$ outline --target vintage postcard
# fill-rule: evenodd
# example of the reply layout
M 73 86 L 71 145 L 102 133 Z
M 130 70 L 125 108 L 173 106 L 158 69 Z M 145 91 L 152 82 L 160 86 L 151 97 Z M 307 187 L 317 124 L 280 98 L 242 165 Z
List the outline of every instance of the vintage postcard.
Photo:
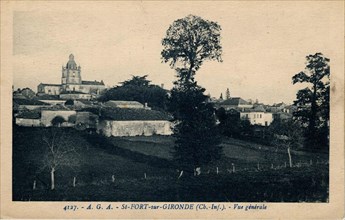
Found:
M 344 219 L 344 1 L 1 1 L 1 218 L 124 219 Z

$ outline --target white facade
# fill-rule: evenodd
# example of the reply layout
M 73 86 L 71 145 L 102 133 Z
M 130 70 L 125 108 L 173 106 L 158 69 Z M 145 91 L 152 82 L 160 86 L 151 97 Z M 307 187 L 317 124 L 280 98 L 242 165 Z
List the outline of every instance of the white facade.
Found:
M 240 112 L 240 118 L 243 120 L 249 120 L 252 125 L 255 125 L 268 126 L 272 123 L 273 119 L 273 114 L 269 112 Z
M 97 128 L 98 132 L 108 137 L 111 136 L 151 136 L 155 134 L 160 135 L 172 135 L 172 128 L 171 130 L 172 123 L 168 121 L 161 120 L 153 121 L 117 121 L 105 120 L 98 124 Z
M 20 118 L 16 118 L 16 123 L 18 126 L 31 127 L 39 127 L 41 124 L 41 120 L 39 119 L 32 119 Z

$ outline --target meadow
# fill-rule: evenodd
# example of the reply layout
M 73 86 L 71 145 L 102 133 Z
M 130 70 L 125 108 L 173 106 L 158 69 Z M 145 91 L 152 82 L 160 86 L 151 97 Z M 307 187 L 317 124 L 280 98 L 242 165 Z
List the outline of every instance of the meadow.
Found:
M 197 176 L 184 174 L 178 179 L 180 172 L 172 157 L 174 138 L 169 136 L 106 137 L 72 129 L 64 128 L 68 142 L 78 150 L 78 167 L 63 166 L 56 171 L 56 190 L 50 190 L 50 174 L 48 169 L 42 169 L 42 162 L 45 146 L 42 142 L 42 130 L 47 128 L 34 128 L 14 127 L 13 134 L 13 201 L 150 201 L 215 202 L 328 202 L 329 176 L 329 154 L 320 152 L 292 151 L 293 167 L 288 167 L 288 156 L 285 149 L 262 145 L 246 141 L 228 138 L 224 137 L 222 143 L 224 154 L 221 160 L 212 163 L 201 168 L 201 174 Z M 76 179 L 74 186 L 72 181 Z

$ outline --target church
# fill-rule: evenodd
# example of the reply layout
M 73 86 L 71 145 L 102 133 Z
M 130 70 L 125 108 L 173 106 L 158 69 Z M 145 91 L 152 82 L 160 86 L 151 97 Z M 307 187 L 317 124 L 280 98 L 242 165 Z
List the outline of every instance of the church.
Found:
M 74 59 L 74 54 L 69 54 L 69 60 L 66 65 L 67 66 L 62 66 L 62 71 L 61 84 L 51 84 L 39 83 L 37 91 L 38 91 L 37 95 L 57 95 L 63 99 L 67 98 L 76 99 L 88 99 L 96 97 L 103 91 L 106 89 L 103 81 L 86 81 L 82 80 L 81 75 L 81 67 L 77 65 Z

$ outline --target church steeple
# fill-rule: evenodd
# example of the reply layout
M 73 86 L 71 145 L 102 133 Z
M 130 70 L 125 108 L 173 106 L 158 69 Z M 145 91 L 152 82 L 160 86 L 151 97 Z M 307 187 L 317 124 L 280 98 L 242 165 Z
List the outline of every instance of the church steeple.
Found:
M 72 54 L 69 55 L 69 60 L 66 65 L 66 68 L 63 67 L 62 70 L 62 76 L 61 80 L 63 87 L 64 90 L 68 90 L 68 85 L 78 85 L 82 83 L 81 76 L 81 68 L 79 65 L 78 67 L 76 63 L 74 60 L 74 55 Z
M 72 54 L 69 55 L 69 60 L 66 65 L 66 69 L 70 69 L 73 70 L 77 69 L 77 65 L 75 61 L 74 60 L 74 55 Z

